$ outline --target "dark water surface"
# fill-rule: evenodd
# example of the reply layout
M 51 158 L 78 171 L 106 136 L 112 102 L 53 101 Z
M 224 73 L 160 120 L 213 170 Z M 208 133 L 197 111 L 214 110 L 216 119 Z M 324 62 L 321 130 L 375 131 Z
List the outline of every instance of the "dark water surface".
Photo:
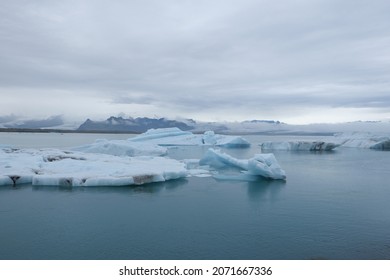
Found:
M 329 153 L 293 152 L 275 152 L 275 156 L 287 174 L 287 181 L 273 181 L 261 180 L 254 182 L 232 181 L 219 181 L 212 178 L 190 178 L 141 186 L 80 188 L 38 187 L 29 185 L 0 187 L 0 259 L 390 259 L 390 152 L 356 149 L 340 149 Z M 169 155 L 175 158 L 199 158 L 206 148 L 173 148 Z M 225 150 L 233 156 L 247 158 L 260 151 L 256 144 L 262 140 L 261 136 L 249 137 L 254 146 L 249 149 Z M 53 141 L 47 133 L 47 142 Z

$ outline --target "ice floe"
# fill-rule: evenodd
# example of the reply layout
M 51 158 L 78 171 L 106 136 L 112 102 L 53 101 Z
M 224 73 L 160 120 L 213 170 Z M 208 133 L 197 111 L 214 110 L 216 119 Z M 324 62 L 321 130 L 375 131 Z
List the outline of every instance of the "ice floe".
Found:
M 177 128 L 163 128 L 161 129 L 150 129 L 146 132 L 135 137 L 129 139 L 129 141 L 134 142 L 140 142 L 145 143 L 156 144 L 162 146 L 199 146 L 203 145 L 227 147 L 249 147 L 250 143 L 242 137 L 238 136 L 231 136 L 215 134 L 213 131 L 207 131 L 203 134 L 194 134 L 190 132 L 181 130 Z
M 167 154 L 167 148 L 163 147 L 153 144 L 134 142 L 127 140 L 115 140 L 97 139 L 94 143 L 77 147 L 72 148 L 71 150 L 89 153 L 97 153 L 113 155 L 118 156 L 141 156 L 145 155 L 154 156 L 159 156 Z
M 101 154 L 92 154 L 70 151 L 65 151 L 54 149 L 0 149 L 0 185 L 14 185 L 28 183 L 35 185 L 81 186 L 100 186 L 104 185 L 117 186 L 158 182 L 186 177 L 188 174 L 185 164 L 176 160 L 162 157 L 145 156 L 133 157 L 123 157 Z
M 199 162 L 199 165 L 207 165 L 219 169 L 223 168 L 225 166 L 233 167 L 238 169 L 242 171 L 242 174 L 252 176 L 260 176 L 265 178 L 274 179 L 286 179 L 286 175 L 284 170 L 280 166 L 276 159 L 272 153 L 264 154 L 257 154 L 253 157 L 249 159 L 238 159 L 231 156 L 218 150 L 210 148 Z M 221 174 L 217 174 L 217 176 L 221 177 Z
M 330 151 L 334 149 L 339 146 L 340 146 L 340 143 L 337 144 L 332 142 L 316 141 L 311 142 L 307 141 L 294 141 L 276 142 L 268 141 L 260 144 L 262 150 L 272 150 L 295 151 Z
M 335 140 L 342 144 L 342 147 L 357 148 L 366 148 L 378 150 L 390 150 L 390 136 L 384 136 L 376 135 L 366 132 L 356 132 L 352 133 L 340 133 L 335 135 Z

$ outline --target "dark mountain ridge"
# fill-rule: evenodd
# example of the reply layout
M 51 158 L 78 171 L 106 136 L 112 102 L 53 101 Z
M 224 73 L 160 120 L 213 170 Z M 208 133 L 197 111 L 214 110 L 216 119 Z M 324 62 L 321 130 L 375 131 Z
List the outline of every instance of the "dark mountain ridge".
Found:
M 104 121 L 93 121 L 88 119 L 76 130 L 81 131 L 103 131 L 122 132 L 126 131 L 131 132 L 142 133 L 152 128 L 165 128 L 176 127 L 182 130 L 190 130 L 194 128 L 194 127 L 180 121 L 165 119 L 167 118 L 161 118 L 157 119 L 144 117 L 142 118 L 131 118 L 125 119 L 121 117 L 115 117 L 111 116 L 111 117 Z

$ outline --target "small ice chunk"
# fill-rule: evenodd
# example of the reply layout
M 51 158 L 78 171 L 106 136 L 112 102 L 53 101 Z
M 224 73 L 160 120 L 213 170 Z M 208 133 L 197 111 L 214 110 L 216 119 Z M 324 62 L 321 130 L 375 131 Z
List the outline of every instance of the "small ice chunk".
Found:
M 248 170 L 247 174 L 254 175 L 259 175 L 266 178 L 277 179 L 286 179 L 286 175 L 284 170 L 282 170 L 275 157 L 272 153 L 268 153 L 270 154 L 257 154 L 252 158 L 248 160 Z
M 214 131 L 206 131 L 203 136 L 202 139 L 203 139 L 203 143 L 205 144 L 212 145 L 216 145 L 217 143 L 216 135 L 215 135 Z
M 245 148 L 250 146 L 250 143 L 246 140 L 240 136 L 232 136 L 215 134 L 213 131 L 207 131 L 203 134 L 202 138 L 202 142 L 206 145 L 212 145 L 230 148 Z
M 218 150 L 212 149 L 210 148 L 206 153 L 199 163 L 201 165 L 208 165 L 219 169 L 225 166 L 229 166 L 238 168 L 245 171 L 245 174 L 259 176 L 272 179 L 286 179 L 286 175 L 284 170 L 282 170 L 276 159 L 273 154 L 257 154 L 252 158 L 246 160 L 244 159 L 238 159 L 231 156 Z

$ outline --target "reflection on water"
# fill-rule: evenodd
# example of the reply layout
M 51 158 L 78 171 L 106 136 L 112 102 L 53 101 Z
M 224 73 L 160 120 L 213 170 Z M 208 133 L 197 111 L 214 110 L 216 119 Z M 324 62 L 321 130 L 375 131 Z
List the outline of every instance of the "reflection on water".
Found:
M 11 191 L 21 191 L 25 189 L 30 187 L 30 185 L 26 184 L 20 184 L 22 185 L 18 185 L 12 186 L 14 185 L 8 185 L 0 186 L 0 192 L 6 192 L 4 193 Z
M 189 184 L 188 179 L 183 178 L 181 179 L 173 180 L 162 182 L 158 182 L 141 185 L 119 186 L 109 186 L 87 187 L 78 187 L 54 186 L 32 186 L 28 184 L 12 186 L 4 186 L 0 187 L 0 192 L 18 191 L 31 189 L 34 192 L 50 192 L 77 193 L 110 194 L 110 193 L 117 194 L 131 195 L 142 194 L 157 194 L 163 191 L 172 192 L 178 191 L 181 188 Z M 251 201 L 261 200 L 265 198 L 275 201 L 277 198 L 278 194 L 286 185 L 286 181 L 282 180 L 271 180 L 259 178 L 253 181 L 242 181 L 238 180 L 237 188 L 241 185 L 246 187 L 248 196 Z M 222 185 L 225 180 L 219 180 L 214 180 Z
M 162 190 L 173 191 L 187 184 L 188 184 L 188 180 L 184 178 L 180 179 L 162 182 L 158 182 L 141 185 L 117 186 L 109 186 L 87 187 L 78 187 L 48 186 L 32 186 L 32 191 L 57 192 L 73 192 L 94 193 L 107 194 L 105 193 L 128 194 L 146 193 L 155 194 L 161 192 Z
M 286 181 L 282 180 L 272 180 L 261 179 L 252 182 L 248 182 L 247 193 L 250 200 L 251 201 L 257 201 L 262 200 L 266 198 L 270 200 L 271 201 L 275 201 L 278 199 L 278 195 L 283 189 L 286 185 Z

